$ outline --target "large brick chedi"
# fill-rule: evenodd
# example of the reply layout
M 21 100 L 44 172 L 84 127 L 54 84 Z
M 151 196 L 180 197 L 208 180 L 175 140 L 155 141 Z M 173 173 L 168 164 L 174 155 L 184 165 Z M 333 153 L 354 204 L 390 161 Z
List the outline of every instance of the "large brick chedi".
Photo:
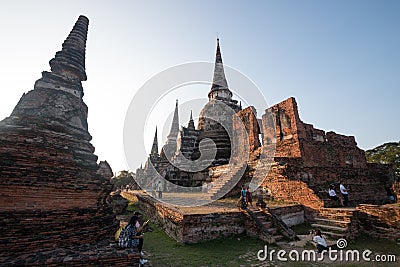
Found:
M 87 79 L 85 69 L 85 52 L 88 24 L 88 18 L 80 16 L 59 52 L 50 60 L 51 72 L 43 72 L 41 78 L 34 84 L 34 89 L 23 95 L 10 116 L 0 122 L 0 214 L 1 220 L 0 251 L 3 257 L 24 254 L 51 249 L 91 243 L 112 235 L 114 218 L 106 200 L 112 187 L 109 181 L 112 171 L 106 162 L 97 163 L 97 157 L 94 153 L 94 148 L 90 142 L 91 136 L 88 131 L 87 118 L 88 108 L 82 99 L 83 95 L 82 81 Z

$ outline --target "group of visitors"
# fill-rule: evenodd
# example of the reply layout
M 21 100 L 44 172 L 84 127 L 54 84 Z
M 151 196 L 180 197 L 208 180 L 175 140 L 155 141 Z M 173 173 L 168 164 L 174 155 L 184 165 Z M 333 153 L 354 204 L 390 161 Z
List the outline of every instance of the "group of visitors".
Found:
M 142 216 L 141 212 L 135 212 L 129 221 L 128 225 L 119 233 L 118 240 L 118 246 L 122 248 L 136 248 L 140 254 L 140 264 L 143 265 L 149 261 L 143 258 L 144 254 L 142 250 L 144 241 L 143 236 L 143 231 L 147 224 L 148 224 L 149 220 L 146 221 L 141 224 Z
M 347 207 L 349 202 L 349 197 L 348 189 L 341 181 L 339 184 L 339 188 L 342 198 L 339 197 L 336 193 L 334 184 L 331 184 L 328 191 L 329 197 L 331 199 L 340 203 L 341 205 L 342 206 Z M 396 203 L 397 201 L 396 195 L 393 189 L 393 185 L 388 183 L 385 184 L 386 197 L 383 202 L 384 203 Z
M 240 201 L 240 208 L 242 209 L 246 209 L 249 204 L 253 207 L 252 194 L 249 189 L 249 186 L 245 187 L 245 185 L 242 185 L 241 194 L 239 201 Z
M 341 180 L 339 184 L 339 188 L 342 198 L 342 199 L 337 196 L 335 189 L 335 185 L 333 184 L 331 184 L 328 191 L 329 197 L 331 199 L 340 202 L 341 205 L 347 208 L 349 200 L 348 195 L 348 190 L 345 186 Z

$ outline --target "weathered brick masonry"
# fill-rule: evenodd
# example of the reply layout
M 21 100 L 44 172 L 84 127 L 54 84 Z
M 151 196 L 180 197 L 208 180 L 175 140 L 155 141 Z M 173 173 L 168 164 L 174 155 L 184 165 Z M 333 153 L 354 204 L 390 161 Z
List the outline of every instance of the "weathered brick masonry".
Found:
M 276 139 L 276 150 L 274 162 L 263 184 L 272 190 L 274 197 L 288 201 L 295 201 L 313 209 L 317 209 L 329 202 L 327 191 L 330 184 L 342 181 L 348 186 L 350 202 L 354 205 L 361 203 L 380 203 L 385 197 L 384 184 L 389 178 L 389 166 L 376 164 L 367 164 L 364 151 L 358 148 L 353 136 L 346 136 L 330 132 L 325 132 L 301 121 L 298 114 L 297 104 L 294 98 L 290 98 L 269 108 L 268 112 L 273 114 L 276 126 L 276 132 L 270 131 L 264 115 L 263 121 L 264 145 Z M 338 185 L 336 190 L 339 194 Z
M 163 229 L 169 236 L 182 243 L 197 243 L 203 241 L 244 233 L 245 231 L 245 219 L 243 214 L 238 210 L 232 211 L 234 210 L 224 211 L 216 210 L 212 212 L 186 212 L 183 210 L 164 203 L 159 202 L 149 196 L 141 194 L 136 194 L 140 204 L 141 209 L 145 212 L 148 217 L 162 225 Z
M 358 206 L 357 209 L 356 215 L 359 221 L 360 231 L 364 232 L 374 237 L 387 239 L 392 240 L 399 242 L 400 240 L 400 206 L 395 204 L 385 205 L 380 206 L 376 205 L 370 205 L 364 204 Z
M 35 84 L 34 89 L 23 95 L 10 116 L 0 122 L 0 265 L 58 266 L 64 263 L 77 266 L 97 266 L 103 263 L 110 263 L 114 266 L 124 266 L 138 263 L 138 253 L 130 251 L 116 251 L 109 243 L 118 226 L 107 200 L 112 189 L 110 181 L 112 174 L 110 166 L 105 161 L 98 164 L 87 125 L 87 105 L 82 101 L 83 91 L 81 81 L 86 80 L 85 65 L 85 50 L 88 21 L 86 17 L 80 16 L 62 48 L 50 62 L 51 72 L 43 72 L 41 77 Z

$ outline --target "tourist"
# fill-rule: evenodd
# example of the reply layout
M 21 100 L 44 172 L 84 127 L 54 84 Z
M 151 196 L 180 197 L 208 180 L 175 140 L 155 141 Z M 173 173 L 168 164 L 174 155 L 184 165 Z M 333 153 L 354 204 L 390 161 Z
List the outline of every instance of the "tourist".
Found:
M 142 254 L 143 239 L 143 235 L 141 234 L 144 226 L 145 227 L 147 225 L 148 221 L 144 222 L 142 226 L 137 227 L 137 224 L 139 220 L 139 216 L 133 215 L 130 220 L 126 228 L 128 231 L 131 238 L 130 243 L 129 241 L 128 247 L 137 247 L 138 250 L 141 256 L 140 263 L 141 265 L 145 264 L 148 261 L 142 258 L 143 252 Z
M 321 231 L 319 230 L 314 231 L 314 230 L 310 232 L 314 235 L 314 236 L 312 240 L 315 242 L 316 247 L 318 251 L 318 253 L 320 253 L 325 250 L 328 250 L 326 241 L 325 240 L 322 236 Z
M 139 239 L 139 243 L 138 248 L 140 248 L 140 253 L 142 258 L 144 255 L 143 251 L 142 253 L 143 241 L 144 243 L 143 233 L 144 227 L 147 225 L 148 221 L 144 222 L 142 227 L 140 223 L 140 222 L 142 219 L 142 213 L 141 213 L 137 211 L 134 214 L 134 216 L 137 216 L 138 218 L 135 225 L 136 229 L 141 229 L 139 230 L 141 231 L 137 230 L 137 235 L 141 235 L 143 237 Z
M 252 195 L 249 189 L 249 186 L 247 186 L 246 195 L 246 204 L 247 206 L 250 202 L 250 206 L 253 207 L 252 202 Z
M 396 202 L 395 195 L 394 191 L 393 190 L 392 185 L 389 185 L 388 182 L 385 186 L 386 194 L 387 195 L 385 203 L 394 203 Z
M 345 186 L 344 186 L 342 181 L 340 181 L 340 191 L 343 197 L 343 204 L 346 208 L 348 205 L 348 192 Z
M 151 192 L 153 197 L 156 198 L 156 183 L 153 181 L 151 184 Z
M 163 182 L 159 181 L 157 186 L 158 198 L 162 198 L 162 194 L 163 188 L 162 183 Z
M 259 187 L 258 190 L 257 195 L 257 199 L 256 206 L 260 207 L 260 208 L 264 209 L 266 208 L 266 204 L 264 200 L 264 199 L 266 196 L 266 192 L 264 187 Z
M 244 185 L 242 185 L 241 194 L 240 201 L 241 199 L 241 207 L 242 209 L 246 209 L 247 208 L 246 201 L 246 190 Z
M 334 185 L 332 185 L 334 184 L 330 185 L 328 193 L 329 194 L 329 198 L 335 201 L 336 201 L 340 202 L 340 198 L 337 196 Z

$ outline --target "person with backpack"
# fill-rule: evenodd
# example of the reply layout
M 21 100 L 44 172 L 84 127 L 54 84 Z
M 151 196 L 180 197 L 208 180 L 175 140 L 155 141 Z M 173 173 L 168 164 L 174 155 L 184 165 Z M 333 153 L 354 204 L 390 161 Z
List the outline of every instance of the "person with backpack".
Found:
M 143 239 L 143 235 L 140 234 L 145 226 L 147 225 L 148 221 L 144 222 L 142 226 L 138 227 L 136 225 L 139 220 L 139 216 L 133 215 L 135 216 L 132 216 L 128 224 L 121 232 L 119 237 L 118 242 L 119 247 L 126 248 L 138 247 L 137 248 L 141 256 L 140 263 L 142 265 L 148 262 L 148 261 L 142 258 L 143 254 L 142 251 L 143 241 L 139 241 Z

